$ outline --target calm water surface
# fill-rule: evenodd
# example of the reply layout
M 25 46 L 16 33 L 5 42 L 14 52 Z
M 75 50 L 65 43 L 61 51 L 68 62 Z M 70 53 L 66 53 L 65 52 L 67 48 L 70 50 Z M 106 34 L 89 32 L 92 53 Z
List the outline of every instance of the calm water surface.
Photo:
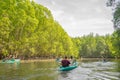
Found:
M 70 71 L 65 72 L 59 71 L 58 70 L 58 64 L 55 62 L 36 62 L 28 63 L 12 64 L 4 64 L 0 63 L 0 80 L 120 80 L 120 61 L 110 61 L 106 62 L 96 61 L 81 61 L 83 62 L 79 62 L 79 64 L 78 68 L 75 69 Z

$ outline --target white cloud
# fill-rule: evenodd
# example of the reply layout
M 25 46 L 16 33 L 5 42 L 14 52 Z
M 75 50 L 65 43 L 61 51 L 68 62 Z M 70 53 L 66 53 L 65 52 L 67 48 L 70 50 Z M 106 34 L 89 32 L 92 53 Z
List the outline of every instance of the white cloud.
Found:
M 51 10 L 54 17 L 62 26 L 69 35 L 74 37 L 76 36 L 80 36 L 88 34 L 91 32 L 101 34 L 99 35 L 104 35 L 108 33 L 112 33 L 114 31 L 112 21 L 111 23 L 112 17 L 112 9 L 111 11 L 108 7 L 107 9 L 105 4 L 106 4 L 104 0 L 86 0 L 88 1 L 84 0 L 34 0 L 37 2 L 41 4 L 42 4 L 47 7 Z

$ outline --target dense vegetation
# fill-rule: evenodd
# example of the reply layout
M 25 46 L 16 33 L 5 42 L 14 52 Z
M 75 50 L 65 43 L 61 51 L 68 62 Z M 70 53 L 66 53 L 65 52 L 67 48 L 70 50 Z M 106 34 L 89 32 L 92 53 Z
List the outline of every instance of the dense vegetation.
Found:
M 81 57 L 116 57 L 116 58 L 120 57 L 120 30 L 118 29 L 111 35 L 102 36 L 96 35 L 95 36 L 91 33 L 88 35 L 80 37 L 72 38 L 66 33 L 60 24 L 56 21 L 54 19 L 50 11 L 45 7 L 39 4 L 37 4 L 33 1 L 29 0 L 0 0 L 0 58 L 2 58 L 11 55 L 15 55 L 15 56 L 20 58 L 43 57 L 48 57 L 63 56 L 65 55 L 70 56 L 72 55 L 76 57 L 80 56 Z
M 79 51 L 79 55 L 82 57 L 86 57 L 91 58 L 89 57 L 96 58 L 104 58 L 102 57 L 107 58 L 120 58 L 120 30 L 115 31 L 112 35 L 110 35 L 108 34 L 104 36 L 99 36 L 97 33 L 94 37 L 93 33 L 91 33 L 88 35 L 80 37 L 74 38 L 73 39 L 74 43 L 76 43 L 76 45 Z
M 11 54 L 14 55 L 24 57 L 46 56 L 63 55 L 72 55 L 77 54 L 77 50 L 75 48 L 73 43 L 71 39 L 65 31 L 64 31 L 59 23 L 53 19 L 53 17 L 50 11 L 45 7 L 41 5 L 37 4 L 33 1 L 27 0 L 0 0 L 0 54 L 6 56 Z

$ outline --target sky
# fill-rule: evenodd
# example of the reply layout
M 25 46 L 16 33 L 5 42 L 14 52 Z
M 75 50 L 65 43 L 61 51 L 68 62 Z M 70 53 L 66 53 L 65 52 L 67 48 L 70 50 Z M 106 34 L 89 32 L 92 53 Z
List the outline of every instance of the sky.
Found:
M 40 4 L 48 8 L 51 12 L 55 20 L 59 22 L 63 28 L 68 34 L 68 35 L 72 37 L 76 37 L 90 34 L 91 32 L 95 34 L 104 35 L 109 33 L 109 34 L 113 33 L 114 30 L 112 20 L 112 11 L 110 7 L 106 7 L 106 0 L 33 0 L 36 2 L 39 4 Z

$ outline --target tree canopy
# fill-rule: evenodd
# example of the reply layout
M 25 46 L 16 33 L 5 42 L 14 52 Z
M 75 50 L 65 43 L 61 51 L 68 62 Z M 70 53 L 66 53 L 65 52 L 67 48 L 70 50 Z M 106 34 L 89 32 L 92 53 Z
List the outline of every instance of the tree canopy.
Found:
M 12 55 L 23 56 L 31 57 L 32 56 L 44 56 L 63 55 L 77 55 L 77 52 L 71 39 L 58 22 L 54 20 L 54 19 L 50 11 L 50 10 L 43 6 L 34 2 L 35 1 L 25 0 L 0 0 L 0 40 L 0 54 L 1 54 L 5 56 L 12 54 Z
M 67 33 L 62 27 L 53 17 L 50 10 L 47 8 L 39 4 L 38 4 L 31 0 L 0 0 L 0 57 L 3 56 L 15 55 L 17 57 L 29 58 L 30 57 L 47 57 L 64 56 L 66 55 L 69 56 L 79 57 L 77 56 L 84 57 L 113 57 L 120 58 L 120 31 L 119 27 L 120 17 L 120 9 L 119 7 L 117 8 L 116 9 L 113 16 L 114 16 L 114 20 L 113 21 L 115 26 L 117 27 L 115 31 L 110 35 L 108 34 L 104 36 L 97 35 L 99 34 L 94 35 L 91 32 L 90 34 L 85 36 L 72 38 Z M 114 0 L 110 0 L 109 6 L 110 5 L 112 5 L 112 1 Z

